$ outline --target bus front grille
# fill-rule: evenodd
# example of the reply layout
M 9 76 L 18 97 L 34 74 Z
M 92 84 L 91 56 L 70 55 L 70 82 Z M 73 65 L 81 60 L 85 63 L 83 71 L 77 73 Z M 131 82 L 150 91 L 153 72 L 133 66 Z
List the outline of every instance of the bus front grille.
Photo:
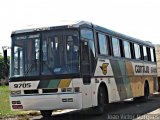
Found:
M 39 93 L 38 90 L 24 90 L 24 94 L 38 94 Z
M 42 93 L 57 93 L 58 91 L 58 89 L 42 89 Z

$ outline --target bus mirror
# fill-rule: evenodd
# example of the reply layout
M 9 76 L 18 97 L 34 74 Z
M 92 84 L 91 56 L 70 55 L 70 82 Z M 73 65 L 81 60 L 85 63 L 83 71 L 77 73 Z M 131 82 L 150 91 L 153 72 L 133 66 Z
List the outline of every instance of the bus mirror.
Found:
M 8 63 L 7 58 L 7 50 L 3 50 L 4 57 L 4 61 L 5 65 L 7 65 L 7 61 Z

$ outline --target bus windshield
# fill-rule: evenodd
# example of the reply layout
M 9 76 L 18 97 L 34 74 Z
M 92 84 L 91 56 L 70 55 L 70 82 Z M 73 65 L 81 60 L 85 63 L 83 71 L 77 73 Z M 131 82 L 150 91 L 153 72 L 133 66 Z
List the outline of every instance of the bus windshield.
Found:
M 50 75 L 75 74 L 79 73 L 79 47 L 78 32 L 73 30 L 69 31 L 70 30 L 62 31 L 54 30 L 56 31 L 44 32 L 46 33 L 41 33 L 41 37 L 40 38 L 40 34 L 22 35 L 13 37 L 12 43 L 11 68 L 11 77 L 28 76 Z

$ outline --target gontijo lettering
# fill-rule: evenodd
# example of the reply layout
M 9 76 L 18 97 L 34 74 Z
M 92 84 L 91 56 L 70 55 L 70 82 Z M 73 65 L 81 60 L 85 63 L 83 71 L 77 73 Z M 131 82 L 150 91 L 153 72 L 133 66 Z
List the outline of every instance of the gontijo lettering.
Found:
M 137 65 L 135 65 L 135 72 L 138 73 L 149 73 L 149 66 Z

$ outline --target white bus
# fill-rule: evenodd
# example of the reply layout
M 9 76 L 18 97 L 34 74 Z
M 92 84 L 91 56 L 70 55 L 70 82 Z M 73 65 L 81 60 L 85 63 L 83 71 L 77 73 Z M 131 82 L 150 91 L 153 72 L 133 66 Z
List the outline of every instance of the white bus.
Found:
M 40 110 L 43 117 L 51 116 L 53 110 L 72 109 L 77 109 L 92 108 L 96 114 L 102 114 L 104 111 L 104 107 L 109 103 L 121 101 L 129 98 L 133 98 L 137 100 L 142 100 L 146 101 L 151 94 L 158 90 L 155 48 L 153 44 L 149 42 L 145 42 L 119 33 L 110 30 L 88 22 L 83 21 L 76 24 L 61 26 L 31 29 L 14 31 L 11 36 L 12 38 L 11 57 L 10 80 L 9 85 L 11 92 L 10 98 L 11 110 Z

